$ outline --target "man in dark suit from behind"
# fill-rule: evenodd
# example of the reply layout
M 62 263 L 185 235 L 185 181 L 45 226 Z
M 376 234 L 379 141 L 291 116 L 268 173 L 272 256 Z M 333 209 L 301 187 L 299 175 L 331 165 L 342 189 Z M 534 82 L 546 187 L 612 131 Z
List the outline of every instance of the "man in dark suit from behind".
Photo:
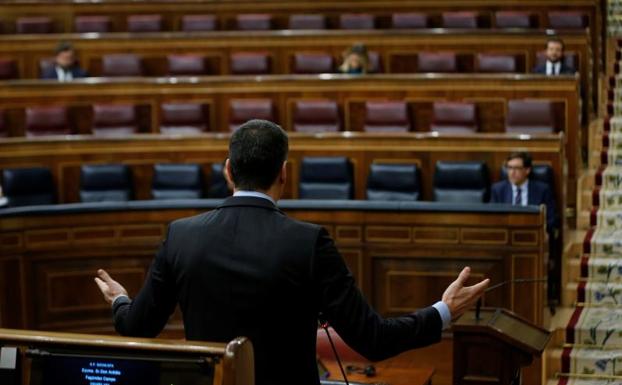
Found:
M 471 270 L 467 266 L 434 305 L 400 317 L 384 318 L 373 310 L 362 295 L 335 244 L 323 227 L 291 219 L 277 208 L 276 202 L 282 195 L 286 180 L 287 135 L 278 125 L 264 120 L 250 120 L 232 134 L 224 173 L 235 193 L 213 211 L 175 221 L 169 226 L 166 238 L 156 256 L 143 287 L 132 301 L 122 286 L 101 269 L 95 279 L 107 302 L 112 303 L 115 328 L 122 335 L 152 337 L 159 334 L 178 303 L 181 308 L 186 336 L 188 340 L 227 341 L 239 336 L 249 337 L 254 347 L 256 385 L 317 385 L 319 381 L 316 359 L 316 336 L 319 314 L 329 322 L 348 345 L 371 360 L 384 359 L 410 349 L 435 343 L 441 339 L 441 330 L 475 303 L 489 283 L 488 279 L 468 288 L 464 286 Z
M 70 42 L 60 42 L 57 47 L 55 53 L 54 64 L 44 68 L 41 74 L 41 79 L 54 79 L 63 82 L 70 81 L 74 79 L 88 77 L 88 73 L 77 65 L 75 51 Z
M 545 55 L 546 55 L 546 61 L 538 65 L 534 68 L 533 72 L 537 74 L 542 74 L 551 76 L 564 75 L 571 75 L 575 73 L 576 69 L 567 65 L 564 61 L 564 44 L 563 40 L 557 37 L 553 37 L 547 40 Z
M 532 170 L 532 159 L 530 154 L 526 152 L 516 152 L 507 157 L 506 164 L 508 179 L 496 183 L 492 186 L 491 197 L 491 203 L 505 203 L 522 206 L 531 205 L 546 205 L 547 231 L 549 238 L 549 249 L 550 253 L 549 264 L 549 299 L 553 300 L 557 298 L 559 289 L 558 284 L 557 270 L 561 261 L 557 245 L 560 223 L 556 210 L 556 204 L 552 190 L 548 184 L 529 178 Z

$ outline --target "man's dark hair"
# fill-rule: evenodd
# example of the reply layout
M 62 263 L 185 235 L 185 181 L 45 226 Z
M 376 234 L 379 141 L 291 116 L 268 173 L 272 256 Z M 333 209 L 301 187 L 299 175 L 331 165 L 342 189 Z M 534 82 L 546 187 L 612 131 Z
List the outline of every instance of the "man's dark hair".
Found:
M 562 49 L 563 52 L 565 48 L 565 46 L 564 42 L 560 37 L 556 36 L 552 36 L 547 39 L 546 46 L 548 49 L 548 45 L 551 43 L 557 43 L 561 45 Z
M 506 163 L 514 159 L 521 159 L 523 163 L 523 167 L 527 168 L 531 168 L 532 166 L 532 158 L 530 154 L 526 152 L 513 152 L 507 157 L 506 162 Z
M 74 49 L 73 45 L 69 42 L 65 41 L 61 41 L 61 43 L 60 41 L 56 47 L 55 52 L 56 56 L 57 55 L 63 52 L 70 51 L 74 51 Z
M 231 137 L 229 148 L 229 155 L 231 175 L 236 188 L 243 190 L 267 190 L 275 181 L 288 154 L 288 137 L 284 130 L 276 124 L 269 121 L 256 119 L 246 122 L 235 131 Z

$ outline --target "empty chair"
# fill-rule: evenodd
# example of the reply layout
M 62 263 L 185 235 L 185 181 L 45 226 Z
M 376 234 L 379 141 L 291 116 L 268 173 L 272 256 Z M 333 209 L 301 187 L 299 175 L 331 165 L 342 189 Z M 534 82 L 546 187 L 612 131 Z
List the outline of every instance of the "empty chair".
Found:
M 268 14 L 240 14 L 236 16 L 236 29 L 241 30 L 270 30 L 272 27 L 272 15 Z
M 198 134 L 207 131 L 207 117 L 205 111 L 204 105 L 197 103 L 163 103 L 161 106 L 161 117 L 160 132 L 166 134 Z
M 534 26 L 532 21 L 533 17 L 530 13 L 526 12 L 516 11 L 497 11 L 494 16 L 495 24 L 496 28 L 530 28 Z
M 329 73 L 334 72 L 334 60 L 331 54 L 323 53 L 296 53 L 294 56 L 294 72 L 298 74 L 306 74 Z
M 268 74 L 271 72 L 270 65 L 270 58 L 268 54 L 264 52 L 240 52 L 231 54 L 230 61 L 230 70 L 232 74 L 243 75 L 253 75 Z
M 40 78 L 44 73 L 49 73 L 53 67 L 54 68 L 56 65 L 55 58 L 53 57 L 47 57 L 39 60 L 39 74 Z
M 294 14 L 289 17 L 289 29 L 298 30 L 320 30 L 326 28 L 326 19 L 324 15 L 320 14 Z
M 298 132 L 312 133 L 323 132 L 335 132 L 340 131 L 340 123 L 338 107 L 336 101 L 326 100 L 302 100 L 296 102 L 294 108 L 294 130 Z
M 554 111 L 552 102 L 548 100 L 509 100 L 508 104 L 506 120 L 506 132 L 513 133 L 536 134 L 555 133 Z
M 209 31 L 213 31 L 217 29 L 217 23 L 215 15 L 205 14 L 200 14 L 198 15 L 184 15 L 181 20 L 181 30 L 185 32 L 194 32 Z
M 130 135 L 138 132 L 137 116 L 135 106 L 123 104 L 97 104 L 93 106 L 93 122 L 92 133 L 96 136 L 121 136 Z
M 19 17 L 16 22 L 16 32 L 20 34 L 45 34 L 53 32 L 53 26 L 52 19 L 48 17 L 42 16 L 37 16 L 35 17 Z
M 48 168 L 40 167 L 28 168 L 4 169 L 2 173 L 3 187 L 4 194 L 7 199 L 7 206 L 22 206 L 39 205 L 56 204 L 56 198 L 55 187 L 51 173 Z
M 211 167 L 211 171 L 208 190 L 207 195 L 208 198 L 225 198 L 231 195 L 232 193 L 229 189 L 225 178 L 223 172 L 223 168 L 224 168 L 222 163 L 213 163 Z
M 478 132 L 478 125 L 476 107 L 474 103 L 462 102 L 434 102 L 433 107 L 433 119 L 431 127 L 431 131 L 447 133 L 459 133 L 468 134 Z
M 339 26 L 341 29 L 356 30 L 360 30 L 375 29 L 375 19 L 374 15 L 370 14 L 341 14 L 339 21 Z
M 76 16 L 74 20 L 74 24 L 75 32 L 80 33 L 107 33 L 112 31 L 112 26 L 111 22 L 110 17 L 102 15 L 96 15 L 92 16 Z
M 353 199 L 353 170 L 352 165 L 347 157 L 304 157 L 301 162 L 301 166 L 299 188 L 299 199 Z
M 168 71 L 168 75 L 171 76 L 204 75 L 208 72 L 204 56 L 184 54 L 182 55 L 167 55 Z
M 458 11 L 456 12 L 443 12 L 441 18 L 442 16 L 442 28 L 448 28 L 473 29 L 478 28 L 478 16 L 477 12 L 467 11 Z
M 397 201 L 415 201 L 419 200 L 420 192 L 420 181 L 419 170 L 415 164 L 371 164 L 367 184 L 367 200 L 374 200 Z
M 411 130 L 411 124 L 408 112 L 408 108 L 406 102 L 396 101 L 372 101 L 365 104 L 365 118 L 364 131 L 371 132 L 407 132 Z
M 397 29 L 407 29 L 428 28 L 428 18 L 426 14 L 422 13 L 414 12 L 409 13 L 396 13 L 392 14 L 392 28 Z
M 446 73 L 457 72 L 457 59 L 455 53 L 449 52 L 420 52 L 417 57 L 417 68 L 418 72 L 427 72 Z
M 438 161 L 436 164 L 433 189 L 433 200 L 441 202 L 470 203 L 482 203 L 488 201 L 489 189 L 489 179 L 488 168 L 484 162 L 464 161 Z
M 18 77 L 17 70 L 17 65 L 14 59 L 0 58 L 0 80 L 14 79 Z
M 513 73 L 517 72 L 517 62 L 516 57 L 512 55 L 480 53 L 476 55 L 476 71 L 482 73 Z
M 149 14 L 147 15 L 129 15 L 127 18 L 127 28 L 128 32 L 136 33 L 147 32 L 158 32 L 163 31 L 162 16 L 157 14 Z
M 379 53 L 375 51 L 369 51 L 368 54 L 368 65 L 367 72 L 370 73 L 378 73 L 383 71 L 381 59 Z
M 140 57 L 134 54 L 107 54 L 102 56 L 102 76 L 114 77 L 129 76 L 143 76 L 142 63 Z
M 53 135 L 67 135 L 71 133 L 70 127 L 67 114 L 67 110 L 65 107 L 57 106 L 52 106 L 48 107 L 31 107 L 26 109 L 26 137 Z
M 548 16 L 549 28 L 556 29 L 567 29 L 584 28 L 588 27 L 588 17 L 585 13 L 578 11 L 552 11 L 548 12 Z
M 229 108 L 230 110 L 229 127 L 232 132 L 242 124 L 252 119 L 260 119 L 274 121 L 274 108 L 272 100 L 268 99 L 239 99 L 235 100 L 231 100 Z
M 156 164 L 154 167 L 154 173 L 151 192 L 153 199 L 160 200 L 183 199 L 200 199 L 203 195 L 203 179 L 201 167 L 197 164 Z
M 7 137 L 9 136 L 8 129 L 8 125 L 6 122 L 6 118 L 4 113 L 1 109 L 0 111 L 0 137 Z
M 81 167 L 80 180 L 80 202 L 128 201 L 132 199 L 133 192 L 132 183 L 131 171 L 127 165 L 117 164 L 111 164 L 107 165 L 84 165 Z

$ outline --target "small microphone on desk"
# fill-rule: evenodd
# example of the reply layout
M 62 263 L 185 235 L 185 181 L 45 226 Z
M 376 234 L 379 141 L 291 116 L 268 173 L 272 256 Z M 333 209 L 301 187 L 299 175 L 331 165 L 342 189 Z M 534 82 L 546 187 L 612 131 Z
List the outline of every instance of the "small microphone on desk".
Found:
M 497 284 L 489 287 L 485 289 L 484 293 L 494 290 L 507 284 L 524 283 L 532 283 L 547 282 L 547 278 L 526 278 L 522 279 L 507 280 Z M 480 313 L 482 304 L 482 300 L 480 296 L 476 304 L 476 308 L 475 319 L 477 320 L 481 320 Z

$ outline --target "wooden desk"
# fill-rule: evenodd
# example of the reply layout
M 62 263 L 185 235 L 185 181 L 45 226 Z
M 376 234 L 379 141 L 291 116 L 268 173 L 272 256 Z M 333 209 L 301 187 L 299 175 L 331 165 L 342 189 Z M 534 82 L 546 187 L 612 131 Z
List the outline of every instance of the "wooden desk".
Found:
M 370 384 L 403 385 L 431 385 L 434 372 L 434 368 L 424 367 L 415 367 L 409 368 L 394 365 L 391 359 L 372 364 L 376 370 L 376 375 L 372 377 L 368 377 L 363 374 L 353 373 L 347 375 L 349 381 Z M 329 380 L 333 380 L 342 381 L 343 379 L 339 368 L 336 361 L 322 361 L 327 368 L 330 374 Z M 359 367 L 363 368 L 365 364 L 354 364 Z M 344 370 L 349 363 L 344 362 Z

